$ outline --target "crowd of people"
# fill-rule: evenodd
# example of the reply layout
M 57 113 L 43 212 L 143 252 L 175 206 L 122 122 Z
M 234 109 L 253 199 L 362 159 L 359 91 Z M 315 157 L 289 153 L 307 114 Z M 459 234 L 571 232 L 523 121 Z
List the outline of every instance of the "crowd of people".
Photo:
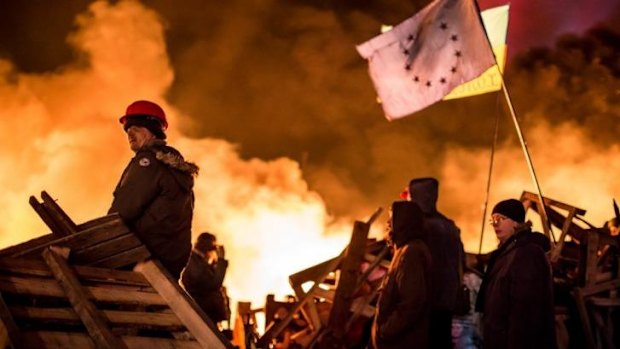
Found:
M 549 239 L 542 234 L 533 232 L 525 220 L 525 208 L 519 200 L 510 199 L 499 202 L 493 208 L 491 222 L 499 242 L 498 248 L 492 254 L 482 279 L 465 271 L 465 255 L 459 229 L 455 223 L 437 210 L 439 182 L 431 177 L 414 179 L 409 183 L 407 201 L 395 201 L 391 206 L 390 229 L 386 239 L 392 247 L 392 261 L 382 284 L 376 305 L 368 347 L 379 349 L 390 348 L 486 348 L 555 348 L 552 282 L 551 268 L 546 253 L 550 247 Z M 222 285 L 228 265 L 223 247 L 218 245 L 215 235 L 207 232 L 200 234 L 192 248 L 191 229 L 194 201 L 193 184 L 199 167 L 186 160 L 178 150 L 166 144 L 167 120 L 163 109 L 153 102 L 141 100 L 129 105 L 120 121 L 127 135 L 130 148 L 136 153 L 123 172 L 116 189 L 109 213 L 117 213 L 162 264 L 175 280 L 180 280 L 187 291 L 214 323 L 231 318 Z M 475 305 L 462 310 L 463 290 L 474 291 Z M 474 312 L 482 314 L 481 326 L 475 326 Z

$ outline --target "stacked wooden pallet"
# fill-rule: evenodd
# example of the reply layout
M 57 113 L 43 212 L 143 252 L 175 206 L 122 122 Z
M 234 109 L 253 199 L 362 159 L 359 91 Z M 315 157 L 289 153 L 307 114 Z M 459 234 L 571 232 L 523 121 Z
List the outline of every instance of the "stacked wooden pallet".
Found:
M 31 197 L 31 204 L 50 228 L 52 233 L 0 251 L 0 318 L 4 335 L 1 345 L 19 348 L 231 348 L 231 343 L 221 335 L 215 326 L 178 284 L 156 260 L 151 259 L 147 249 L 116 215 L 104 216 L 77 226 L 47 194 L 42 193 L 42 204 Z

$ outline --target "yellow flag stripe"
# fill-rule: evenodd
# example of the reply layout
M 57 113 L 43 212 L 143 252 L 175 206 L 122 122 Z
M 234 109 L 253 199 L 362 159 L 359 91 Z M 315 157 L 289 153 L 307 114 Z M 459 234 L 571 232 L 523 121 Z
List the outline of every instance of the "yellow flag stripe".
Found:
M 498 64 L 490 68 L 478 77 L 455 88 L 447 95 L 442 99 L 446 100 L 466 97 L 496 91 L 501 89 L 501 78 L 500 71 L 503 72 L 505 66 L 507 49 L 506 38 L 509 5 L 504 5 L 483 11 L 481 14 L 486 31 Z

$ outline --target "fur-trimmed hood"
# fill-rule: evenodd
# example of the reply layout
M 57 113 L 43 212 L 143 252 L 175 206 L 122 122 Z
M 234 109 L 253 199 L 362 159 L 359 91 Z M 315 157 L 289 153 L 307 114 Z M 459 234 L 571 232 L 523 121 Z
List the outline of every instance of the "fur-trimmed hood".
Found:
M 178 183 L 187 190 L 191 190 L 194 183 L 194 177 L 198 176 L 199 168 L 194 162 L 186 161 L 180 152 L 174 148 L 167 145 L 165 141 L 157 139 L 147 146 L 146 149 L 152 152 L 159 161 L 173 170 L 171 172 Z
M 198 175 L 199 167 L 194 163 L 186 161 L 180 152 L 174 148 L 167 145 L 165 141 L 157 139 L 146 147 L 153 152 L 158 160 L 172 168 L 188 174 L 194 177 Z

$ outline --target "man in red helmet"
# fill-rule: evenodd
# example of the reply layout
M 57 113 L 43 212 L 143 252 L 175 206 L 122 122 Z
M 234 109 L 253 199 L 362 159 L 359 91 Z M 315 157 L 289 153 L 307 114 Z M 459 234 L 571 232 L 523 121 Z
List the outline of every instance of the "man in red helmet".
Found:
M 127 134 L 130 147 L 135 154 L 123 172 L 121 178 L 114 191 L 114 197 L 109 213 L 118 213 L 126 225 L 137 234 L 140 239 L 177 281 L 190 255 L 191 247 L 191 228 L 194 200 L 193 188 L 194 178 L 198 172 L 198 168 L 195 164 L 185 161 L 179 151 L 167 145 L 165 131 L 168 125 L 164 111 L 156 103 L 140 100 L 129 105 L 125 114 L 119 120 Z

